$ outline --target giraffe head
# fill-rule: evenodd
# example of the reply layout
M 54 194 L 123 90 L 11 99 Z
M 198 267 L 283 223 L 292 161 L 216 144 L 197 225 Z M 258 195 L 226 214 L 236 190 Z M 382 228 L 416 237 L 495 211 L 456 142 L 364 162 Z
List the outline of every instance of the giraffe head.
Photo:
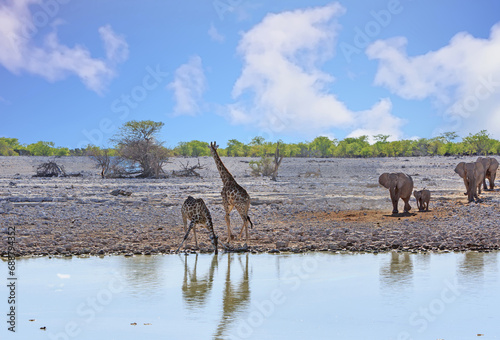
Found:
M 218 146 L 215 141 L 210 143 L 210 150 L 212 155 L 214 156 L 217 152 Z

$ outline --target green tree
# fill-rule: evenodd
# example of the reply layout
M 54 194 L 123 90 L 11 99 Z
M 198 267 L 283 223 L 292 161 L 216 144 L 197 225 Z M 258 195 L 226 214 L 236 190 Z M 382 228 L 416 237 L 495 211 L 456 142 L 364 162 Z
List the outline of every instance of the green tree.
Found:
M 486 130 L 482 130 L 475 134 L 470 133 L 468 136 L 463 138 L 464 148 L 465 146 L 465 152 L 470 155 L 475 154 L 486 155 L 494 152 L 495 143 L 493 139 L 490 138 Z
M 377 142 L 386 143 L 388 138 L 391 136 L 389 135 L 378 134 L 373 136 L 376 141 Z
M 439 135 L 440 138 L 445 139 L 443 140 L 447 143 L 451 143 L 456 139 L 458 138 L 458 134 L 455 132 L 444 132 Z
M 209 145 L 208 143 L 199 141 L 198 140 L 194 140 L 188 143 L 192 146 L 191 147 L 192 151 L 191 156 L 196 157 L 206 156 L 210 156 L 210 152 Z
M 124 124 L 119 130 L 117 134 L 110 140 L 115 143 L 118 156 L 132 162 L 140 167 L 140 177 L 153 177 L 157 178 L 163 173 L 162 166 L 167 161 L 170 154 L 170 150 L 163 146 L 163 142 L 159 140 L 159 134 L 165 123 L 147 120 L 143 121 L 130 121 Z
M 14 151 L 8 143 L 0 139 L 0 155 L 3 156 L 13 156 L 18 155 L 17 152 Z
M 32 155 L 37 156 L 53 156 L 54 154 L 54 143 L 52 142 L 40 141 L 39 142 L 30 144 L 26 147 L 27 149 Z
M 68 156 L 70 155 L 70 151 L 69 148 L 63 147 L 58 147 L 53 150 L 53 154 L 56 156 Z
M 173 150 L 175 155 L 185 156 L 188 157 L 192 155 L 192 150 L 191 146 L 189 142 L 179 142 L 177 146 Z
M 432 156 L 437 155 L 443 155 L 446 153 L 446 149 L 444 141 L 442 137 L 434 137 L 436 138 L 429 139 L 427 142 L 427 154 Z
M 14 138 L 0 137 L 0 155 L 7 156 L 16 156 L 18 155 L 20 150 L 26 150 L 24 149 L 26 148 L 19 144 L 18 138 Z
M 266 147 L 265 138 L 261 136 L 255 136 L 251 141 L 247 147 L 249 155 L 249 156 L 253 157 L 257 156 L 261 157 L 265 156 L 266 152 Z
M 207 143 L 196 140 L 193 140 L 189 142 L 180 142 L 174 150 L 176 155 L 188 156 L 193 157 L 208 156 L 210 155 L 210 151 Z
M 344 139 L 345 140 L 340 141 L 336 148 L 335 155 L 339 157 L 362 157 L 363 155 L 367 155 L 371 154 L 371 147 L 368 141 L 368 136 L 364 135 L 356 138 L 349 137 Z
M 255 137 L 251 140 L 250 145 L 263 145 L 265 141 L 265 138 L 261 136 L 257 136 Z
M 241 142 L 235 139 L 232 139 L 228 141 L 227 148 L 226 147 L 227 156 L 238 157 L 246 156 L 246 146 Z
M 320 157 L 329 157 L 333 155 L 333 150 L 335 146 L 335 141 L 325 136 L 319 136 L 314 139 L 310 144 L 310 149 L 314 154 L 315 156 Z

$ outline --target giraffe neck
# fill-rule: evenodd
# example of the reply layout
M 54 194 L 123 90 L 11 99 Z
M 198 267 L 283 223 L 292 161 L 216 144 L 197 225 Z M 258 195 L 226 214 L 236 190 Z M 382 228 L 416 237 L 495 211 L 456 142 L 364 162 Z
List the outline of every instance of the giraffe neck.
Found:
M 236 182 L 232 175 L 230 173 L 224 165 L 217 152 L 213 152 L 213 156 L 217 167 L 224 186 L 231 184 Z

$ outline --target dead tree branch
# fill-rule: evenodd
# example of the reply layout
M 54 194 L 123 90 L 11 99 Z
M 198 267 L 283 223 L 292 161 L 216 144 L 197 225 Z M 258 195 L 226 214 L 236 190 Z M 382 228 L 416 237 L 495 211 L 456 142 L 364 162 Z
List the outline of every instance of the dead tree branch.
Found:
M 204 169 L 204 168 L 200 163 L 199 159 L 198 158 L 198 162 L 196 165 L 189 167 L 189 161 L 185 164 L 179 161 L 182 167 L 182 169 L 177 171 L 173 170 L 172 172 L 172 176 L 181 177 L 201 177 L 201 175 L 194 170 Z
M 62 177 L 66 176 L 66 173 L 63 166 L 61 166 L 57 165 L 54 161 L 48 161 L 50 162 L 43 163 L 37 167 L 36 171 L 36 175 L 33 176 L 35 177 Z
M 274 157 L 274 169 L 271 175 L 271 180 L 275 181 L 277 180 L 278 170 L 279 166 L 280 166 L 284 156 L 280 155 L 279 144 L 279 142 L 278 141 Z

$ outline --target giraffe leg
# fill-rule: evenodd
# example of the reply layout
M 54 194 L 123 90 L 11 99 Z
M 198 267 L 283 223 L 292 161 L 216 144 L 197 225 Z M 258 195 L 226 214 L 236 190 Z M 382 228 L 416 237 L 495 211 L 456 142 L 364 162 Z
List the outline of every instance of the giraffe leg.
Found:
M 227 226 L 227 243 L 229 244 L 231 240 L 231 235 L 230 218 L 229 211 L 226 210 L 225 219 Z
M 238 235 L 238 239 L 240 239 L 241 240 L 243 232 L 244 231 L 246 230 L 246 234 L 248 235 L 247 225 L 247 221 L 245 216 L 242 216 L 243 221 L 243 225 Z
M 247 246 L 248 244 L 249 237 L 248 228 L 248 223 L 250 220 L 248 216 L 248 209 L 245 205 L 244 207 L 237 208 L 238 211 L 243 221 L 243 225 L 240 231 L 238 238 L 241 240 L 243 232 L 244 230 L 245 232 Z
M 198 248 L 198 244 L 197 237 L 196 228 L 194 225 L 193 230 L 194 236 L 196 248 Z
M 191 222 L 189 225 L 189 227 L 181 243 L 176 251 L 176 253 L 178 252 L 180 248 L 181 248 L 188 237 L 189 233 L 193 227 L 194 227 L 195 223 L 196 222 L 192 221 Z
M 183 220 L 183 227 L 185 233 L 187 230 L 187 218 L 185 214 L 183 212 L 182 216 Z

